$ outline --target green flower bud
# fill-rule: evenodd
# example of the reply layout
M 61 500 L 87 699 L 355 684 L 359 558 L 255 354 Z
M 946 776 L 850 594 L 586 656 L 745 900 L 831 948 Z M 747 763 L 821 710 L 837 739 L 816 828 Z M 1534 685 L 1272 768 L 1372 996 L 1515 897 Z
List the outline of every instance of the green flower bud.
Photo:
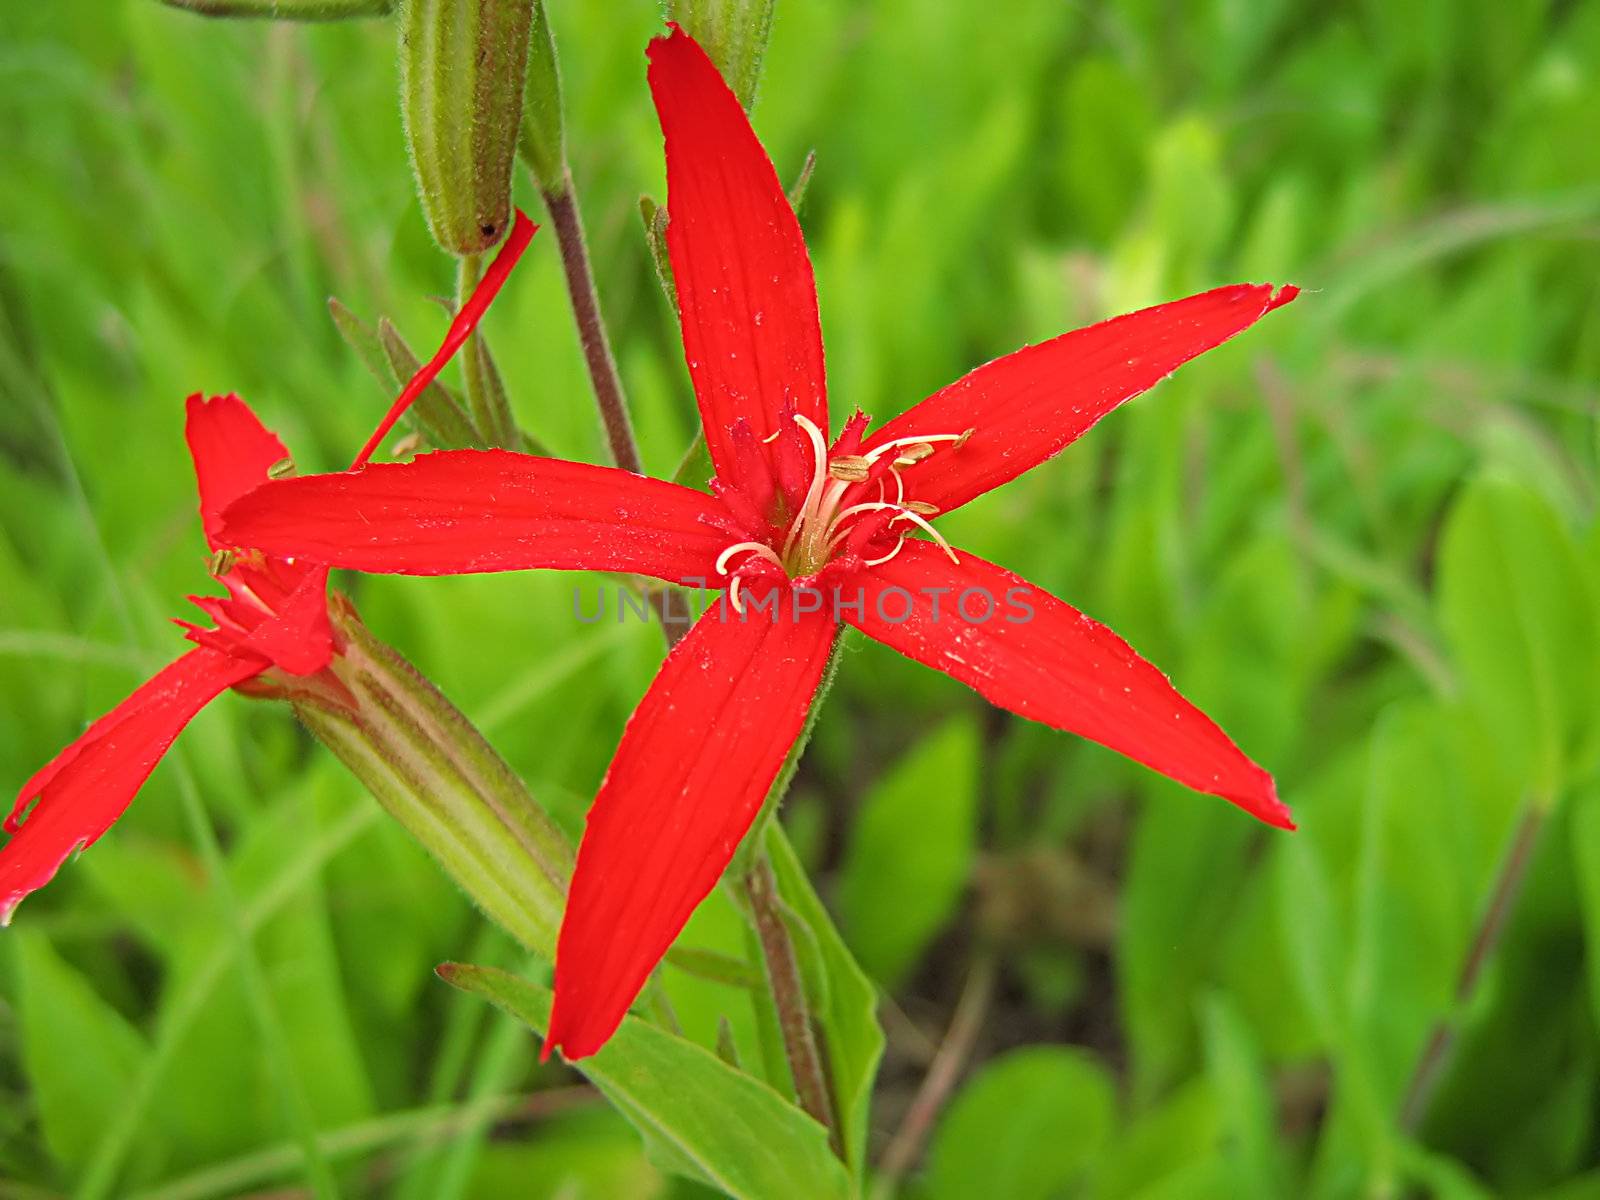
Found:
M 677 23 L 705 49 L 744 108 L 750 109 L 753 103 L 770 34 L 775 0 L 668 0 L 668 19 Z
M 420 197 L 433 236 L 445 250 L 460 257 L 480 253 L 500 241 L 511 224 L 511 174 L 517 146 L 533 12 L 532 0 L 401 0 L 399 56 L 404 126 Z

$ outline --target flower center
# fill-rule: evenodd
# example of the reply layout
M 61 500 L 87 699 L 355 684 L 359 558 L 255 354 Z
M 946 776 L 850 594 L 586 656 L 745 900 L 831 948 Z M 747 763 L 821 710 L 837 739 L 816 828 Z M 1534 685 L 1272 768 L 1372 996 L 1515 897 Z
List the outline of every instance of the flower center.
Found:
M 824 433 L 809 417 L 794 413 L 793 419 L 811 443 L 814 471 L 800 508 L 780 538 L 771 543 L 753 540 L 735 543 L 722 551 L 715 566 L 720 575 L 732 575 L 731 593 L 737 609 L 741 574 L 770 574 L 773 567 L 789 578 L 811 577 L 827 565 L 854 536 L 866 539 L 855 548 L 878 550 L 889 538 L 894 542 L 886 551 L 861 560 L 864 566 L 876 566 L 895 557 L 912 527 L 922 529 L 956 562 L 955 552 L 927 519 L 938 512 L 936 506 L 907 498 L 902 471 L 937 454 L 960 449 L 974 431 L 893 439 L 862 454 L 829 454 Z

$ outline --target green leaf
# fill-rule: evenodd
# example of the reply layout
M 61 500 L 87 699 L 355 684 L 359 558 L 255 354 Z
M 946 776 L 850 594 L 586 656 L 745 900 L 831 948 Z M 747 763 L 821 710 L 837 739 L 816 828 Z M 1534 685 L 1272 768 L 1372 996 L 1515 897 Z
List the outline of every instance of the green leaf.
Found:
M 1445 1155 L 1433 1153 L 1424 1146 L 1408 1143 L 1402 1147 L 1401 1166 L 1406 1179 L 1422 1188 L 1424 1194 L 1436 1200 L 1489 1200 L 1497 1193 L 1483 1186 L 1463 1164 Z
M 857 816 L 843 864 L 837 897 L 842 925 L 863 966 L 890 991 L 897 986 L 956 907 L 971 872 L 976 834 L 978 740 L 972 721 L 956 719 L 915 745 L 868 793 Z
M 389 355 L 377 331 L 359 318 L 352 310 L 336 297 L 329 297 L 328 304 L 330 315 L 342 339 L 379 383 L 386 395 L 393 395 L 400 390 L 402 380 L 397 376 Z
M 428 385 L 408 411 L 407 418 L 434 446 L 442 448 L 482 448 L 489 442 L 477 429 L 464 404 L 450 389 L 436 381 Z M 395 377 L 400 380 L 410 379 L 423 365 L 388 318 L 379 318 L 377 334 L 383 352 Z
M 1572 848 L 1580 909 L 1582 913 L 1587 952 L 1585 956 L 1589 979 L 1589 995 L 1596 1028 L 1600 1031 L 1600 787 L 1592 787 L 1574 801 L 1571 808 L 1572 834 Z
M 1213 1161 L 1221 1116 L 1214 1090 L 1199 1080 L 1168 1095 L 1156 1106 L 1142 1112 L 1105 1151 L 1096 1166 L 1093 1195 L 1099 1200 L 1125 1200 L 1134 1196 L 1143 1200 L 1179 1193 L 1194 1165 Z
M 1229 928 L 1238 899 L 1237 887 L 1217 887 L 1218 879 L 1235 880 L 1247 870 L 1250 841 L 1255 831 L 1165 782 L 1155 783 L 1134 830 L 1120 902 L 1117 942 L 1121 1005 L 1130 1043 L 1134 1095 L 1146 1100 L 1173 1083 L 1190 1062 L 1195 1043 L 1194 1017 L 1198 1000 L 1208 984 L 1216 946 Z
M 678 305 L 675 280 L 665 239 L 667 211 L 646 194 L 639 197 L 639 209 L 652 261 L 660 286 L 674 315 L 678 313 Z M 678 483 L 686 481 L 681 477 L 684 468 L 697 461 L 696 446 L 700 448 L 700 455 L 709 465 L 709 454 L 705 450 L 702 430 L 686 455 L 675 479 Z M 691 486 L 704 487 L 704 480 L 698 480 Z M 709 471 L 704 478 L 711 477 Z
M 713 1053 L 630 1016 L 596 1054 L 574 1063 L 640 1131 L 659 1166 L 718 1187 L 730 1196 L 755 1200 L 821 1200 L 851 1195 L 851 1180 L 828 1146 L 827 1131 L 764 1084 L 731 1068 Z M 439 975 L 454 986 L 479 994 L 543 1035 L 553 999 L 549 990 L 497 969 L 450 963 L 440 966 Z
M 968 1200 L 991 1195 L 1011 1200 L 1047 1200 L 1065 1193 L 1088 1171 L 1111 1136 L 1115 1121 L 1115 1087 L 1106 1069 L 1086 1051 L 1063 1047 L 1036 1047 L 1014 1051 L 989 1062 L 960 1093 L 941 1122 L 930 1149 L 926 1194 L 930 1200 Z
M 864 1170 L 866 1137 L 874 1081 L 885 1041 L 876 1016 L 877 991 L 855 960 L 811 884 L 777 822 L 767 832 L 767 849 L 781 896 L 792 915 L 810 927 L 827 980 L 827 1007 L 813 1014 L 820 1025 L 847 1161 L 858 1174 Z
M 542 0 L 533 0 L 530 45 L 519 150 L 541 191 L 563 193 L 567 190 L 567 167 L 559 65 L 552 32 Z
M 47 1150 L 71 1179 L 82 1168 L 142 1066 L 148 1050 L 139 1035 L 41 935 L 19 929 L 10 933 L 17 965 L 19 1026 L 22 1061 Z
M 794 182 L 790 187 L 787 194 L 791 206 L 798 216 L 801 210 L 816 168 L 817 156 L 814 148 L 808 151 Z
M 1207 998 L 1202 1007 L 1202 1027 L 1210 1075 L 1218 1097 L 1232 1172 L 1230 1195 L 1271 1200 L 1294 1192 L 1287 1187 L 1276 1107 L 1262 1056 L 1254 1035 L 1226 994 L 1219 992 Z
M 386 15 L 393 10 L 395 0 L 161 0 L 165 5 L 207 16 L 258 18 L 301 21 L 322 21 Z
M 703 491 L 716 472 L 702 431 L 697 432 L 693 441 L 685 452 L 673 476 L 673 481 L 687 487 Z
M 668 963 L 678 969 L 705 980 L 735 987 L 752 988 L 763 986 L 761 972 L 744 960 L 713 950 L 691 946 L 673 946 L 664 957 Z
M 303 1080 L 308 1105 L 319 1126 L 330 1126 L 371 1116 L 376 1106 L 352 1022 L 321 879 L 314 873 L 303 888 L 255 933 L 257 952 L 285 1029 L 287 1045 L 297 1077 Z M 280 805 L 261 815 L 231 852 L 232 870 L 241 896 L 255 896 L 283 875 L 306 852 L 310 802 L 307 793 L 301 793 L 298 804 Z
M 1438 603 L 1441 623 L 1464 679 L 1468 698 L 1498 742 L 1514 775 L 1546 803 L 1554 799 L 1573 771 L 1585 765 L 1593 752 L 1600 642 L 1595 599 L 1574 541 L 1546 501 L 1534 490 L 1513 482 L 1486 478 L 1469 485 L 1453 507 L 1445 528 L 1440 551 Z

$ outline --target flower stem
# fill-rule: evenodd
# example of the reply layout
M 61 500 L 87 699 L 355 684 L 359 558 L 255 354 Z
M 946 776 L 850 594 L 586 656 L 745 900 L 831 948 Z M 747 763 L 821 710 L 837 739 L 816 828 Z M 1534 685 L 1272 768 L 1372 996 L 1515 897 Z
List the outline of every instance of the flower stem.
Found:
M 616 466 L 640 475 L 644 470 L 619 374 L 600 306 L 573 179 L 567 170 L 557 188 L 545 188 L 542 192 L 557 238 L 568 293 L 584 356 L 612 459 Z M 648 600 L 656 612 L 670 648 L 685 636 L 690 626 L 688 603 L 680 593 L 669 589 L 651 589 Z
M 798 960 L 781 909 L 774 872 L 764 853 L 758 856 L 743 882 L 765 964 L 768 985 L 777 1010 L 785 1051 L 801 1107 L 827 1129 L 834 1152 L 843 1154 L 827 1078 L 811 1022 Z
M 1494 884 L 1490 897 L 1470 944 L 1455 990 L 1455 1013 L 1440 1019 L 1435 1025 L 1412 1074 L 1401 1109 L 1400 1126 L 1407 1133 L 1415 1132 L 1423 1121 L 1454 1050 L 1460 1032 L 1458 1014 L 1472 997 L 1482 972 L 1498 948 L 1510 916 L 1519 897 L 1549 806 L 1537 800 L 1530 802 L 1521 817 Z
M 557 238 L 569 296 L 582 347 L 613 462 L 623 469 L 642 475 L 643 468 L 620 379 L 599 303 L 574 184 L 569 171 L 558 188 L 542 192 Z

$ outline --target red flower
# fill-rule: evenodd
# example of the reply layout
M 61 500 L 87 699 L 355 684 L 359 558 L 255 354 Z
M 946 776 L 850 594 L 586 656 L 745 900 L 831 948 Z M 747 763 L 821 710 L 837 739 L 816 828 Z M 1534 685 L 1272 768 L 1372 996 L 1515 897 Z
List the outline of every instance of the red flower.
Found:
M 205 399 L 197 393 L 187 399 L 186 435 L 196 472 L 203 529 L 212 555 L 210 567 L 228 595 L 188 597 L 216 624 L 210 628 L 179 620 L 195 648 L 168 665 L 100 719 L 23 785 L 4 827 L 12 836 L 0 851 L 0 925 L 7 924 L 18 902 L 50 880 L 67 857 L 97 840 L 121 815 L 178 734 L 199 711 L 222 692 L 264 675 L 282 685 L 321 673 L 341 647 L 329 619 L 326 595 L 327 568 L 293 558 L 240 549 L 220 536 L 222 509 L 269 479 L 275 465 L 289 461 L 285 447 L 235 394 Z M 430 383 L 474 328 L 535 230 L 520 211 L 511 237 L 482 282 L 454 320 L 438 353 L 409 383 L 356 461 L 363 464 L 408 404 Z M 320 685 L 342 694 L 342 684 L 325 675 Z
M 671 653 L 631 719 L 587 820 L 557 951 L 555 1005 L 546 1046 L 577 1059 L 607 1040 L 661 956 L 730 861 L 800 731 L 842 622 L 970 685 L 996 705 L 1105 744 L 1194 788 L 1226 797 L 1270 824 L 1293 828 L 1270 777 L 1112 632 L 1017 576 L 947 545 L 928 521 L 1048 460 L 1109 411 L 1294 297 L 1293 287 L 1229 286 L 1070 333 L 981 367 L 869 435 L 858 412 L 829 449 L 823 354 L 811 267 L 794 213 L 740 106 L 698 44 L 678 31 L 651 44 L 650 82 L 665 135 L 670 217 L 667 234 L 689 367 L 715 472 L 710 495 L 610 468 L 498 451 L 428 454 L 411 463 L 268 484 L 228 510 L 229 537 L 346 568 L 412 574 L 546 568 L 630 571 L 677 583 L 728 585 L 727 604 L 714 605 Z M 979 620 L 972 595 L 1009 608 Z

